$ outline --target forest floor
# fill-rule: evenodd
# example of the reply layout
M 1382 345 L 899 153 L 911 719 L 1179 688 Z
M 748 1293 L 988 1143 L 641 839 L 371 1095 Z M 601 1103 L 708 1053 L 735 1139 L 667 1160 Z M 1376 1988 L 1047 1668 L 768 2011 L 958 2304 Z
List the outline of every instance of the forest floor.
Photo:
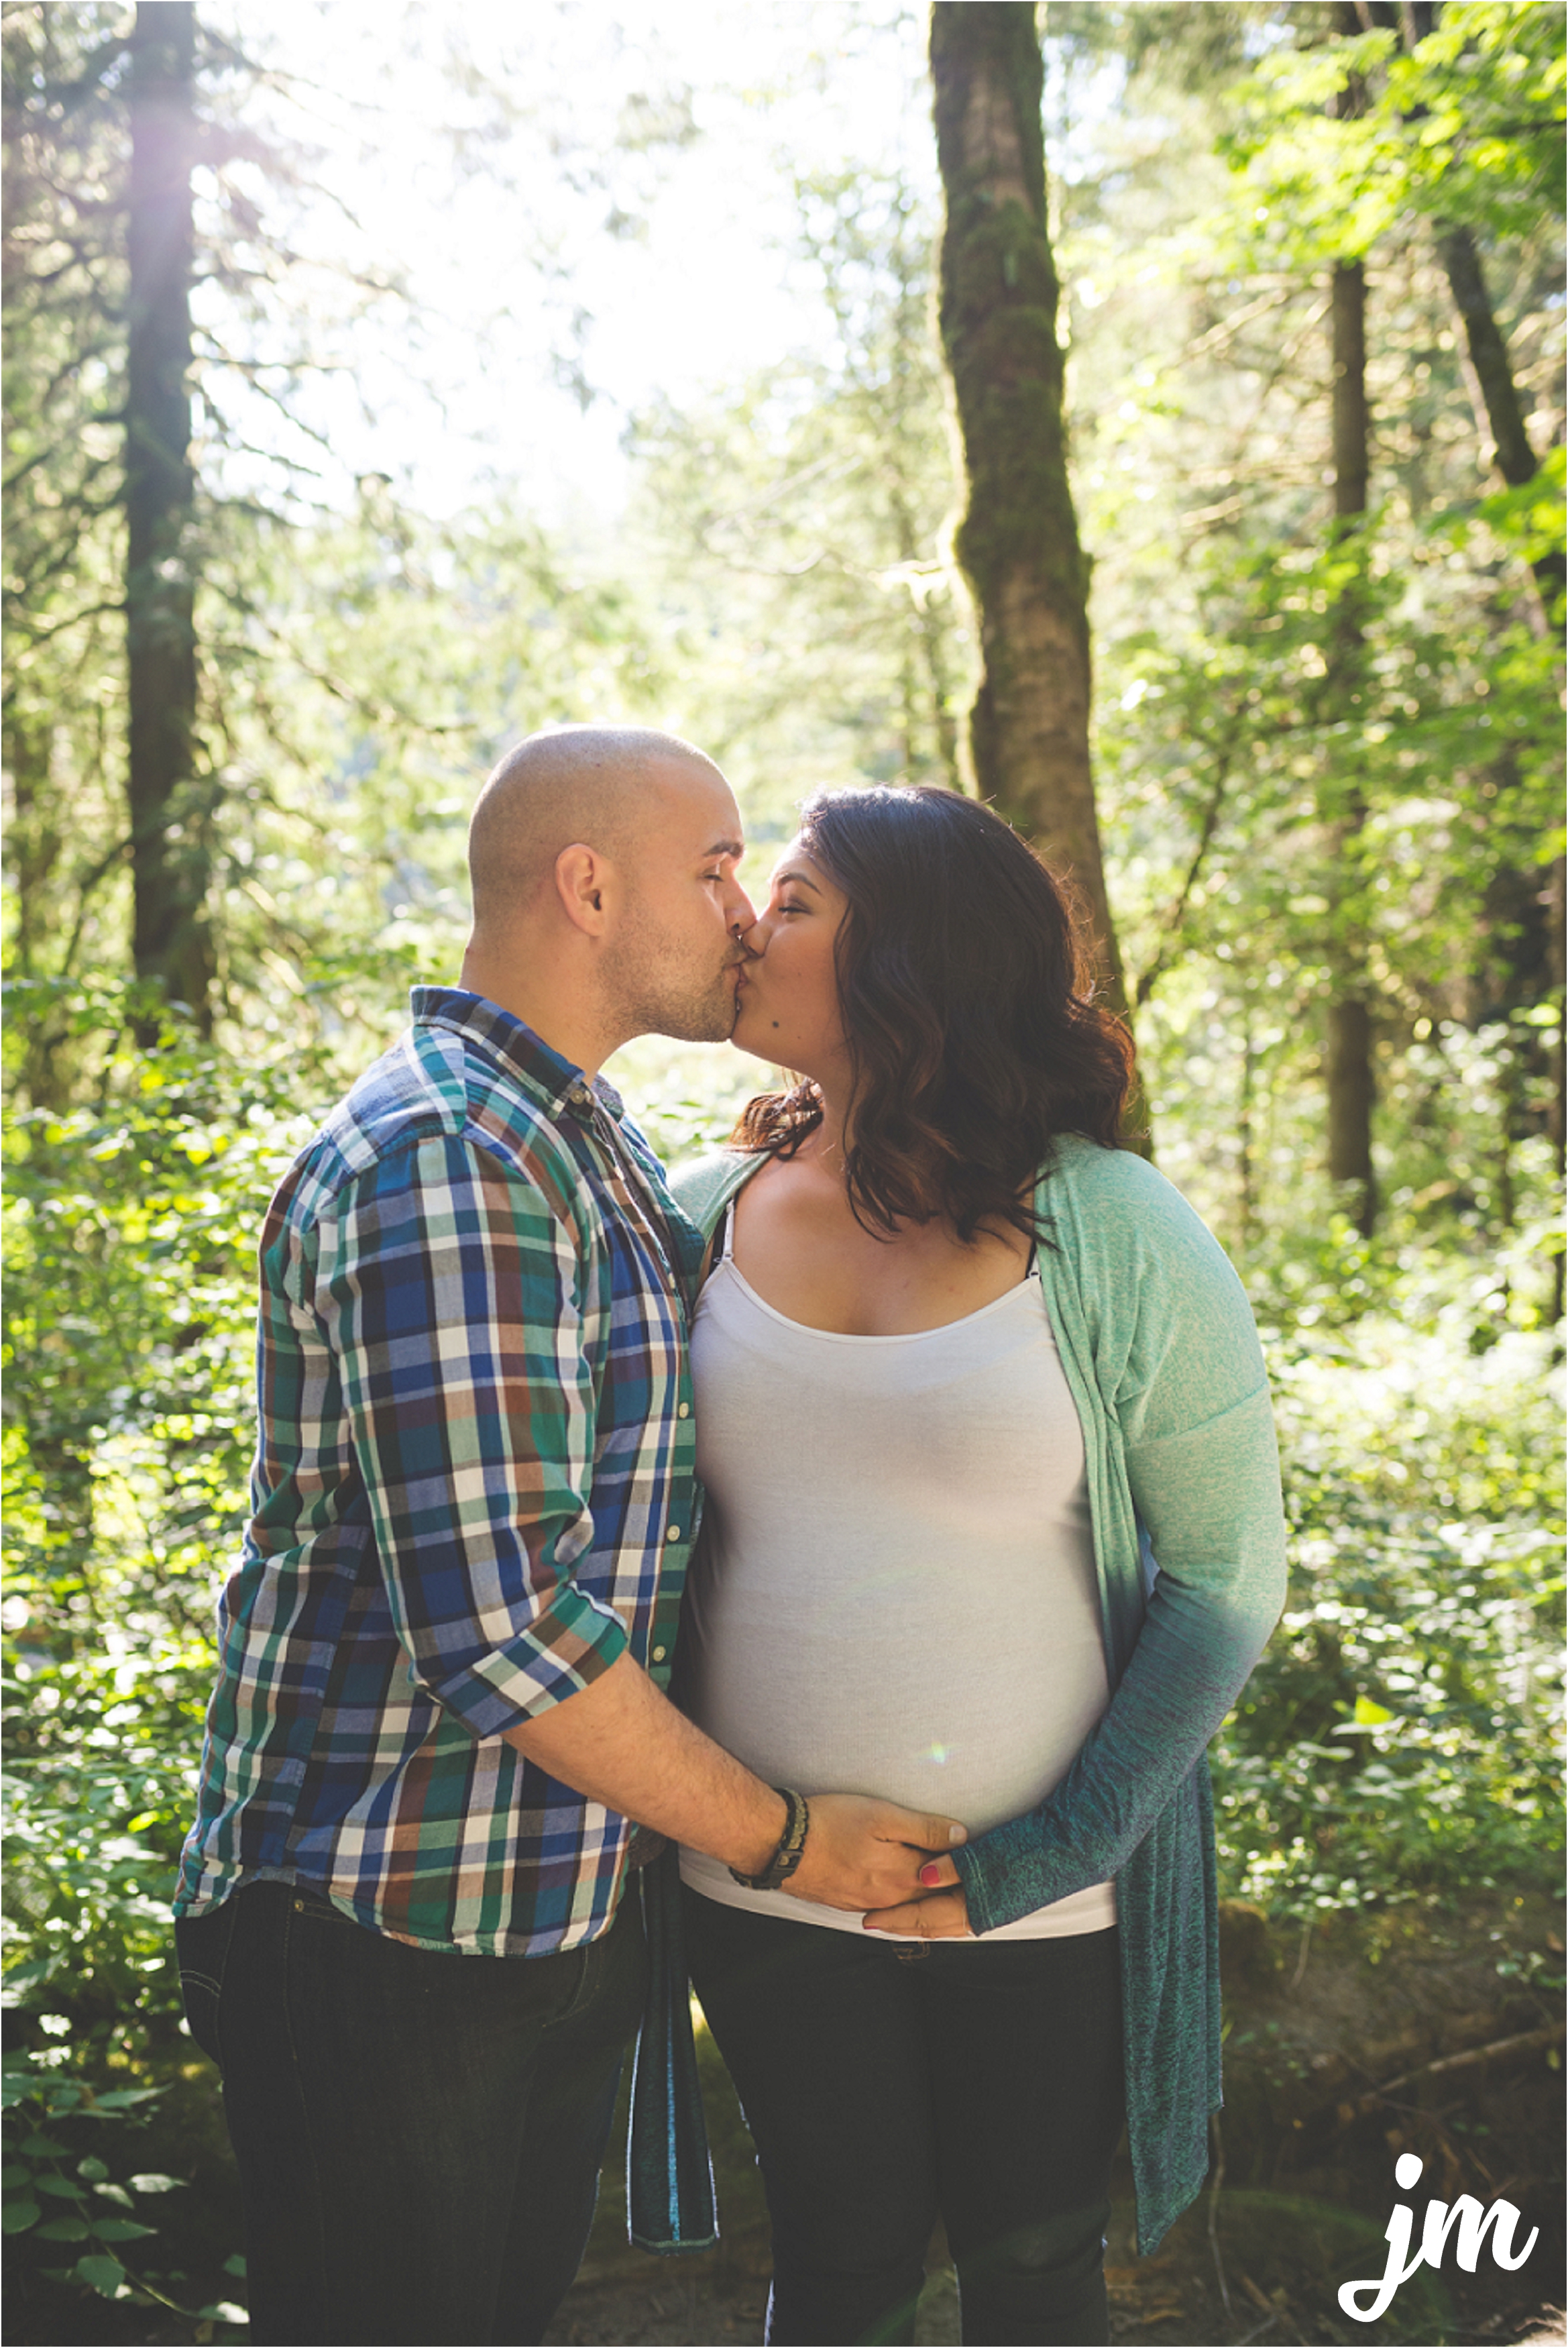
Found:
M 1234 1903 L 1222 1911 L 1226 2020 L 1226 2106 L 1215 2137 L 1225 2168 L 1150 2259 L 1134 2255 L 1131 2173 L 1118 2172 L 1108 2262 L 1112 2339 L 1143 2348 L 1307 2348 L 1355 2340 L 1436 2348 L 1510 2348 L 1513 2343 L 1564 2343 L 1561 1914 L 1551 1900 L 1499 1895 L 1492 1905 L 1398 1907 L 1373 1920 L 1340 1916 L 1304 1935 Z M 557 2348 L 712 2348 L 763 2340 L 769 2259 L 767 2221 L 748 2133 L 716 2051 L 703 2031 L 698 2039 L 723 2233 L 719 2250 L 692 2259 L 661 2262 L 627 2247 L 620 2160 L 608 2162 L 588 2257 L 548 2339 Z M 187 2058 L 135 2136 L 134 2165 L 190 2181 L 159 2209 L 160 2240 L 144 2265 L 188 2308 L 234 2299 L 243 2291 L 222 2263 L 240 2243 L 238 2193 L 210 2065 Z M 1462 2192 L 1518 2208 L 1517 2245 L 1540 2229 L 1532 2256 L 1514 2273 L 1498 2269 L 1486 2248 L 1474 2275 L 1459 2271 L 1450 2247 L 1440 2275 L 1412 2274 L 1380 2321 L 1361 2326 L 1338 2310 L 1337 2285 L 1384 2273 L 1388 2216 L 1402 2197 L 1421 2219 L 1430 2195 L 1451 2203 Z M 185 2348 L 195 2341 L 243 2342 L 238 2325 L 190 2323 L 46 2282 L 22 2254 L 8 2260 L 7 2343 L 67 2348 Z M 929 2348 L 959 2341 L 958 2294 L 939 2231 L 932 2246 L 916 2337 Z M 1407 2151 L 1423 2159 L 1424 2176 L 1400 2197 L 1392 2168 Z
M 1232 1903 L 1224 1912 L 1227 2103 L 1217 2137 L 1225 2170 L 1150 2259 L 1135 2256 L 1131 2176 L 1122 2163 L 1110 2235 L 1108 2270 L 1112 2339 L 1145 2348 L 1307 2348 L 1358 2340 L 1457 2347 L 1564 2342 L 1559 1910 L 1550 1901 L 1510 1897 L 1459 1913 L 1401 1907 L 1368 1922 L 1341 1917 L 1308 1933 L 1272 1931 L 1258 1911 Z M 699 2347 L 762 2341 L 767 2292 L 767 2225 L 743 2119 L 712 2047 L 699 2041 L 724 2234 L 720 2250 L 687 2260 L 655 2262 L 624 2246 L 622 2199 L 608 2175 L 589 2258 L 549 2335 L 553 2348 Z M 1485 2251 L 1473 2276 L 1460 2271 L 1450 2250 L 1440 2280 L 1423 2269 L 1402 2287 L 1384 2318 L 1363 2327 L 1337 2309 L 1338 2284 L 1382 2275 L 1389 2252 L 1383 2230 L 1397 2198 L 1409 2200 L 1419 2225 L 1430 2196 L 1451 2201 L 1463 2192 L 1520 2208 L 1516 2247 L 1540 2228 L 1535 2251 L 1516 2273 L 1498 2269 Z M 960 2340 L 957 2287 L 938 2230 L 916 2330 L 926 2348 Z M 1419 2154 L 1426 2173 L 1402 2198 L 1392 2171 L 1401 2152 Z

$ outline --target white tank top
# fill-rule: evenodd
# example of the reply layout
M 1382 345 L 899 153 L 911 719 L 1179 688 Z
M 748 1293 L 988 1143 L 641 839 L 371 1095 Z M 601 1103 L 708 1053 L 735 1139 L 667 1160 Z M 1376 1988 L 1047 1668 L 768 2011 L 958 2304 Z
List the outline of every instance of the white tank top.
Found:
M 1109 1701 L 1080 1426 L 1036 1274 L 960 1322 L 904 1336 L 847 1336 L 795 1323 L 761 1299 L 730 1258 L 727 1246 L 700 1300 L 692 1338 L 699 1474 L 709 1494 L 703 1540 L 686 1594 L 682 1636 L 682 1702 L 702 1728 L 767 1781 L 807 1791 L 861 1791 L 959 1818 L 975 1836 L 1036 1806 L 1062 1776 Z M 737 1885 L 722 1862 L 683 1848 L 682 1879 L 723 1904 L 859 1932 L 859 1916 Z M 1107 1881 L 984 1936 L 987 1941 L 1081 1933 L 1115 1922 L 1114 1887 Z

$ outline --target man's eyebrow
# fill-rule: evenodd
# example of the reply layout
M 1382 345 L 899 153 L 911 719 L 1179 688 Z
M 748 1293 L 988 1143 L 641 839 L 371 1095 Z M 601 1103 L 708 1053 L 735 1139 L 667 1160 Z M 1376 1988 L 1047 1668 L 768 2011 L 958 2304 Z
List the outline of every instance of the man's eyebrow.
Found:
M 703 852 L 703 860 L 715 857 L 724 857 L 738 860 L 744 855 L 743 842 L 732 839 L 725 839 L 718 841 Z
M 785 883 L 797 883 L 812 890 L 814 893 L 821 893 L 820 886 L 803 870 L 795 868 L 788 868 L 777 870 L 772 878 L 774 886 Z

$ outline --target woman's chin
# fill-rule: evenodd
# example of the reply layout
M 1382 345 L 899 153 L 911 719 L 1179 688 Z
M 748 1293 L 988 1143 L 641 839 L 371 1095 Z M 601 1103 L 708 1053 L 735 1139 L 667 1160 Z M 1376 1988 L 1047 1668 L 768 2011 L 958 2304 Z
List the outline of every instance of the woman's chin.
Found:
M 771 1031 L 755 1008 L 743 994 L 738 1008 L 737 1017 L 730 1040 L 735 1049 L 772 1066 L 775 1056 Z

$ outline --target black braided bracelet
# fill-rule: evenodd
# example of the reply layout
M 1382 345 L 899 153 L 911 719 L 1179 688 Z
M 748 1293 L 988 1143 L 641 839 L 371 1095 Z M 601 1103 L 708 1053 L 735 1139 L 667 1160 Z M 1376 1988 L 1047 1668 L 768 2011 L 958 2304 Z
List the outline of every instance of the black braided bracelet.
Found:
M 767 1865 L 759 1874 L 748 1875 L 733 1867 L 729 1870 L 733 1879 L 744 1888 L 769 1891 L 780 1889 L 794 1873 L 802 1861 L 810 1819 L 806 1797 L 788 1788 L 774 1788 L 787 1804 L 787 1820 L 780 1840 Z

